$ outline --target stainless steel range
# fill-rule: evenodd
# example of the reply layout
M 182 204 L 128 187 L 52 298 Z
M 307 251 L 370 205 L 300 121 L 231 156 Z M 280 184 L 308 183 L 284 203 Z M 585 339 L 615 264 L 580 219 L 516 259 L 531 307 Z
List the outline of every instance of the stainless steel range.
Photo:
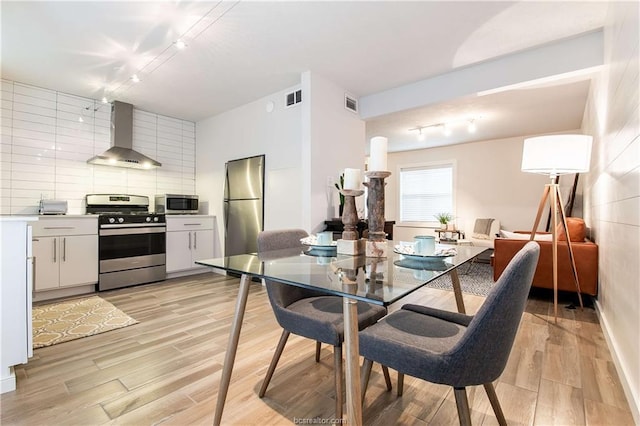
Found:
M 99 275 L 98 290 L 101 291 L 163 280 L 166 278 L 166 226 L 165 215 L 148 213 L 149 197 L 143 196 L 119 194 L 88 194 L 86 198 L 86 214 L 99 214 Z

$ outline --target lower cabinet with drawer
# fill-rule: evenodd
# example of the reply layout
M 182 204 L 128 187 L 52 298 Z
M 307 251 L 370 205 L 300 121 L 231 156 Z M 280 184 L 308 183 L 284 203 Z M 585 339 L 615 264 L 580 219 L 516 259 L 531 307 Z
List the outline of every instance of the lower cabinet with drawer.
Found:
M 202 272 L 207 269 L 193 263 L 197 260 L 206 259 L 214 257 L 214 243 L 215 235 L 214 222 L 215 216 L 191 215 L 179 215 L 171 216 L 167 215 L 166 220 L 167 229 L 166 248 L 166 268 L 168 274 L 178 272 L 183 275 L 190 273 L 195 273 Z
M 53 290 L 63 288 L 98 283 L 98 231 L 96 218 L 49 218 L 43 217 L 33 224 L 32 248 L 35 266 L 34 286 L 36 292 Z

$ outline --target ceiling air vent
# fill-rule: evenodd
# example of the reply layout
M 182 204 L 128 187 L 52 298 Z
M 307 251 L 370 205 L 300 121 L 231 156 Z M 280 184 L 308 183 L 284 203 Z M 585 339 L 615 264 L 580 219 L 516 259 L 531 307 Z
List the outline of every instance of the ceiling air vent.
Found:
M 346 109 L 356 113 L 358 112 L 357 104 L 357 100 L 352 96 L 348 94 L 345 93 L 345 104 L 344 104 Z
M 302 92 L 301 90 L 297 90 L 297 91 L 286 94 L 286 96 L 285 103 L 286 107 L 290 107 L 302 102 Z

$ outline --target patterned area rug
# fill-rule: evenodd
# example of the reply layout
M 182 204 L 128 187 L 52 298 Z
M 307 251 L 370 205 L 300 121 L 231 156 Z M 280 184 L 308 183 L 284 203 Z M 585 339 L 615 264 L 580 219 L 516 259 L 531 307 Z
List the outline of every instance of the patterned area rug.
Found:
M 491 265 L 483 263 L 474 263 L 471 267 L 464 265 L 458 269 L 458 275 L 460 280 L 462 292 L 480 296 L 486 296 L 494 284 L 493 277 L 493 271 Z M 453 291 L 450 275 L 446 274 L 425 285 L 428 287 Z
M 77 339 L 132 325 L 139 322 L 124 313 L 109 302 L 98 296 L 93 296 L 88 298 L 71 300 L 47 305 L 34 306 L 32 315 L 33 321 L 33 348 L 39 348 Z

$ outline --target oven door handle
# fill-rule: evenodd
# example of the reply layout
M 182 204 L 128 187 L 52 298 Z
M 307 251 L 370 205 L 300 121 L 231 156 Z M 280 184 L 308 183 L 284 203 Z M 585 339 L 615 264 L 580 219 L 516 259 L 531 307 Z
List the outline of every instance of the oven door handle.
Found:
M 137 234 L 164 233 L 165 233 L 166 229 L 165 227 L 151 228 L 146 227 L 142 228 L 137 228 L 103 229 L 100 229 L 99 235 L 102 236 L 128 235 Z
M 98 227 L 101 229 L 105 229 L 126 228 L 137 228 L 160 227 L 166 227 L 166 223 L 131 223 L 127 224 L 102 224 Z

